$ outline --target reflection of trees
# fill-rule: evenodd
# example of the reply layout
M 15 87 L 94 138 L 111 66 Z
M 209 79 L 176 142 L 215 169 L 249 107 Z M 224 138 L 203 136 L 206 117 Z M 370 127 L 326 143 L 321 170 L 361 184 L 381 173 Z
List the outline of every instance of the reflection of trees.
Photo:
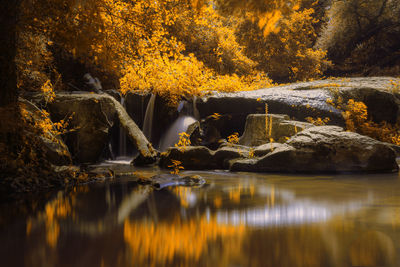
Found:
M 134 221 L 126 220 L 124 226 L 124 238 L 129 247 L 129 252 L 132 262 L 136 266 L 142 266 L 146 263 L 152 265 L 164 265 L 167 263 L 174 265 L 190 266 L 191 263 L 195 263 L 200 261 L 202 256 L 208 251 L 209 243 L 214 243 L 218 240 L 223 240 L 224 244 L 241 244 L 245 231 L 245 226 L 235 226 L 219 224 L 215 218 L 209 218 L 203 216 L 199 218 L 195 218 L 185 221 L 178 219 L 171 222 L 163 222 L 156 224 L 150 221 Z
M 331 266 L 330 251 L 320 233 L 319 229 L 315 227 L 278 228 L 253 231 L 247 237 L 243 245 L 243 249 L 249 260 L 248 266 L 292 266 L 305 267 L 322 266 L 327 267 Z
M 89 188 L 84 187 L 66 194 L 60 194 L 54 199 L 46 204 L 43 211 L 27 221 L 24 257 L 27 266 L 208 266 L 350 266 L 353 262 L 370 266 L 381 263 L 392 264 L 395 250 L 393 243 L 388 236 L 392 232 L 389 227 L 380 229 L 378 234 L 366 234 L 371 228 L 371 218 L 354 226 L 352 219 L 344 220 L 345 214 L 355 214 L 359 207 L 376 200 L 364 193 L 337 203 L 327 197 L 328 201 L 318 201 L 296 193 L 296 191 L 266 184 L 244 183 L 237 182 L 224 185 L 212 185 L 201 189 L 180 187 L 157 191 L 128 183 Z M 363 209 L 362 219 L 368 216 L 390 218 L 397 209 L 390 208 L 381 213 L 379 209 Z M 272 224 L 256 224 L 256 219 L 262 219 L 265 223 L 265 216 L 275 214 L 277 219 Z M 320 221 L 320 208 L 331 213 Z M 398 203 L 398 198 L 386 199 L 384 203 Z M 227 218 L 237 218 L 234 220 L 223 220 L 220 214 L 228 214 Z M 315 220 L 305 220 L 308 218 L 318 218 Z M 296 217 L 298 221 L 290 221 Z

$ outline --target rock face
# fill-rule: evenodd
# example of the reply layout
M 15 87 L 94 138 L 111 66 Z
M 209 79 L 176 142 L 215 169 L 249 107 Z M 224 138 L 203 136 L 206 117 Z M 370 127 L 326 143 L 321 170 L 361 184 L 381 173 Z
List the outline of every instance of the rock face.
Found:
M 285 144 L 277 143 L 268 143 L 266 144 L 265 144 L 255 147 L 253 153 L 255 157 L 262 157 L 275 150 L 281 147 L 285 146 Z
M 244 132 L 239 141 L 239 144 L 249 146 L 257 146 L 268 143 L 272 140 L 277 142 L 282 143 L 286 142 L 290 137 L 303 130 L 307 128 L 313 127 L 313 125 L 309 123 L 290 120 L 287 115 L 266 114 L 249 114 L 246 120 L 245 128 Z
M 46 134 L 39 136 L 40 143 L 48 161 L 54 165 L 59 166 L 66 165 L 70 165 L 72 162 L 71 156 L 68 148 L 63 141 L 60 136 L 54 136 L 49 130 Z M 24 99 L 20 98 L 19 102 L 24 105 L 25 110 L 30 113 L 35 122 L 39 123 L 44 120 L 42 116 L 41 117 L 42 112 L 39 108 L 32 103 Z
M 218 113 L 222 115 L 230 115 L 237 124 L 231 129 L 226 129 L 232 132 L 237 132 L 242 133 L 245 119 L 248 114 L 265 113 L 265 104 L 268 104 L 268 109 L 269 113 L 280 114 L 286 114 L 300 121 L 304 121 L 306 117 L 321 118 L 329 117 L 332 125 L 344 126 L 344 121 L 339 110 L 326 103 L 327 99 L 335 99 L 340 95 L 346 103 L 351 98 L 357 101 L 363 101 L 368 107 L 368 112 L 375 122 L 380 122 L 383 120 L 392 123 L 396 122 L 399 116 L 399 100 L 398 95 L 390 92 L 391 80 L 396 78 L 384 77 L 370 77 L 366 78 L 358 78 L 330 80 L 325 80 L 296 83 L 283 86 L 279 86 L 247 92 L 223 93 L 216 93 L 198 100 L 197 105 L 199 111 L 202 119 L 214 113 Z
M 211 169 L 228 169 L 229 165 L 229 160 L 233 159 L 244 158 L 249 157 L 249 148 L 243 148 L 239 146 L 226 146 L 221 148 L 216 151 L 213 151 L 203 146 L 189 146 L 184 149 L 180 149 L 175 147 L 169 149 L 165 152 L 161 154 L 159 165 L 164 168 L 168 168 L 172 164 L 172 160 L 180 161 L 182 166 L 186 169 L 196 170 Z
M 67 135 L 66 142 L 70 149 L 76 163 L 90 163 L 98 161 L 100 156 L 108 143 L 109 137 L 109 130 L 118 119 L 122 128 L 123 127 L 131 141 L 137 148 L 140 154 L 142 162 L 154 162 L 156 158 L 157 153 L 135 123 L 129 116 L 121 104 L 112 97 L 106 94 L 98 94 L 82 93 L 78 94 L 58 93 L 54 101 L 48 104 L 51 116 L 54 121 L 58 121 L 72 116 L 70 123 L 71 128 L 75 130 Z M 35 102 L 42 103 L 42 97 L 38 94 L 35 98 Z
M 354 133 L 344 131 L 341 127 L 333 126 L 320 126 L 307 129 L 299 133 L 293 137 L 285 144 L 266 155 L 257 159 L 235 160 L 231 165 L 231 171 L 274 172 L 386 172 L 398 170 L 395 152 L 386 144 L 375 140 L 371 138 Z

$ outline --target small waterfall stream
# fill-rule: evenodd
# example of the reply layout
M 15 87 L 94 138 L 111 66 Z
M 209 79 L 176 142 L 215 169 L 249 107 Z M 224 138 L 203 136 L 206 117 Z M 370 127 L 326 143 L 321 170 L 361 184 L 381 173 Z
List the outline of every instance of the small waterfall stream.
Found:
M 174 146 L 179 140 L 179 133 L 186 132 L 189 126 L 193 123 L 197 121 L 196 119 L 191 116 L 185 115 L 180 115 L 177 119 L 169 128 L 166 133 L 162 138 L 160 143 L 159 148 L 160 151 L 164 151 L 169 147 Z
M 127 153 L 127 137 L 125 131 L 120 126 L 119 133 L 119 139 L 118 152 L 118 157 L 124 157 L 128 156 Z M 126 110 L 126 106 L 125 99 L 122 95 L 121 97 L 121 104 Z
M 179 140 L 179 133 L 186 132 L 189 126 L 200 119 L 199 111 L 196 106 L 196 96 L 194 96 L 192 101 L 192 105 L 187 101 L 181 101 L 179 104 L 177 109 L 179 113 L 179 116 L 174 122 L 167 130 L 165 135 L 163 135 L 160 141 L 159 146 L 159 151 L 166 151 L 169 147 L 173 147 Z
M 160 151 L 165 151 L 169 147 L 174 146 L 179 140 L 179 134 L 187 131 L 188 127 L 193 123 L 197 121 L 199 117 L 199 113 L 196 106 L 196 98 L 194 97 L 192 103 L 185 101 L 181 102 L 178 108 L 179 116 L 168 129 L 165 134 L 161 138 L 158 147 Z M 152 141 L 153 133 L 153 124 L 155 109 L 156 94 L 151 94 L 150 98 L 147 105 L 144 118 L 143 123 L 142 131 L 149 141 Z M 116 156 L 121 159 L 130 156 L 127 149 L 128 143 L 127 136 L 124 130 L 120 127 L 119 131 L 118 152 Z M 121 96 L 121 104 L 126 110 L 126 105 L 125 98 Z
M 146 110 L 143 125 L 143 129 L 142 129 L 144 134 L 151 143 L 152 137 L 152 132 L 153 122 L 155 103 L 156 96 L 155 94 L 151 94 Z

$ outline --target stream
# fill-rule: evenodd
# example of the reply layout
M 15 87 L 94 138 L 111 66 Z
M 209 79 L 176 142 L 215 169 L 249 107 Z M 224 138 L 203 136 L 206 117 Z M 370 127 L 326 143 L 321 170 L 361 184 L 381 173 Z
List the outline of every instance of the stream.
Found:
M 230 266 L 400 266 L 400 182 L 398 174 L 338 175 L 298 175 L 235 173 L 220 171 L 182 171 L 182 175 L 200 174 L 208 183 L 201 187 L 175 187 L 157 190 L 145 185 L 138 185 L 132 176 L 123 176 L 110 180 L 79 186 L 67 191 L 60 191 L 48 199 L 30 215 L 24 215 L 32 201 L 16 203 L 0 210 L 0 248 L 1 266 L 59 266 Z M 140 169 L 119 165 L 147 178 L 165 172 L 157 168 Z

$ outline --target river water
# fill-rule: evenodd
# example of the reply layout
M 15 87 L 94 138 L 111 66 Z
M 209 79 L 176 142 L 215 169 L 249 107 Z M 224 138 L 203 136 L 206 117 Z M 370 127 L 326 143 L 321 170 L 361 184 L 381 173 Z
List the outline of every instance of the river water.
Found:
M 398 174 L 366 175 L 287 175 L 216 172 L 192 172 L 186 171 L 181 174 L 199 174 L 207 180 L 207 184 L 200 188 L 178 187 L 156 191 L 147 186 L 140 186 L 133 182 L 133 177 L 125 176 L 110 180 L 76 187 L 71 190 L 58 192 L 43 203 L 32 200 L 3 206 L 0 215 L 0 266 L 83 266 L 302 266 L 400 266 L 400 182 Z M 161 172 L 157 169 L 136 169 L 137 174 L 148 177 Z M 32 213 L 26 211 L 37 205 Z

